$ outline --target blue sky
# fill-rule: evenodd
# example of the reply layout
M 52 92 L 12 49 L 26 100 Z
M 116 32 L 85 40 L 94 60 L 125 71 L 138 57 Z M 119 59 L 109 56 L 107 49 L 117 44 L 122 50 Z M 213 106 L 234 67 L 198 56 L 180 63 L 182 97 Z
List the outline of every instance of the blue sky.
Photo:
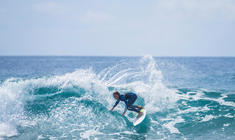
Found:
M 235 56 L 235 0 L 137 0 L 0 0 L 0 55 L 85 55 L 138 56 L 148 54 L 155 56 Z

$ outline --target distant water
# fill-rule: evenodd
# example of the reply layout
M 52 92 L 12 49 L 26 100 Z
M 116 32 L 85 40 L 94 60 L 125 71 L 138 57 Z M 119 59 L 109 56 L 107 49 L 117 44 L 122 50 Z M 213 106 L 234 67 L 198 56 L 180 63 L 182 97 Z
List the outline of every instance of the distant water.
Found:
M 14 140 L 53 139 L 137 139 L 183 139 L 196 140 L 209 139 L 213 140 L 218 139 L 235 140 L 235 57 L 154 57 L 150 56 L 136 57 L 22 57 L 2 57 L 0 59 L 0 139 Z M 135 92 L 139 95 L 136 104 L 144 105 L 147 110 L 147 116 L 143 123 L 135 127 L 132 124 L 135 114 L 128 111 L 125 118 L 120 115 L 124 108 L 124 104 L 120 103 L 114 111 L 109 111 L 115 101 L 112 97 L 112 92 L 117 90 L 123 93 L 130 91 Z

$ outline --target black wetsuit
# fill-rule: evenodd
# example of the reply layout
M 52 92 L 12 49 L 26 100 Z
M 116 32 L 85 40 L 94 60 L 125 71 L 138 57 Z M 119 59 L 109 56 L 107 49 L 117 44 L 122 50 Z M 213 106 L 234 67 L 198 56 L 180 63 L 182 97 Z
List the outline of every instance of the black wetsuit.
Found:
M 126 109 L 127 109 L 131 111 L 135 111 L 135 112 L 139 113 L 141 109 L 137 106 L 135 105 L 133 105 L 137 98 L 137 95 L 135 93 L 131 92 L 127 93 L 123 95 L 120 95 L 118 100 L 116 102 L 114 106 L 113 107 L 113 108 L 117 106 L 117 105 L 120 101 L 124 101 L 126 105 Z

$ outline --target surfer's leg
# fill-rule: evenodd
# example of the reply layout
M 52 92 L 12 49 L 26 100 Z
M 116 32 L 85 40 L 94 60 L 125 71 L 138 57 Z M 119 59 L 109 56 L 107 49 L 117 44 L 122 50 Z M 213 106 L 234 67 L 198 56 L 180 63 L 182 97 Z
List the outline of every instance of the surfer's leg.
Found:
M 140 118 L 143 114 L 143 110 L 141 109 L 136 118 Z
M 129 97 L 127 102 L 128 106 L 132 106 L 136 100 L 137 98 L 138 97 L 134 94 L 133 96 Z
M 131 111 L 135 111 L 135 112 L 139 113 L 141 109 L 137 106 L 135 105 L 130 105 L 130 107 L 129 105 L 127 109 Z
M 138 110 L 141 110 L 143 107 L 139 105 L 131 105 L 132 107 Z
M 134 95 L 129 97 L 127 102 L 128 108 L 127 109 L 131 111 L 135 111 L 135 112 L 139 113 L 142 108 L 141 106 L 133 105 L 137 98 L 137 97 L 134 93 Z

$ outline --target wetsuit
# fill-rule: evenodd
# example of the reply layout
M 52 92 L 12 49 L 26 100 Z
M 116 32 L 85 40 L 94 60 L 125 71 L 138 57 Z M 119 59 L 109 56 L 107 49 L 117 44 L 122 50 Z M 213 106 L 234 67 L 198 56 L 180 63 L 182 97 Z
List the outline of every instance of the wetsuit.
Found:
M 129 111 L 134 111 L 138 113 L 140 112 L 140 108 L 138 106 L 134 105 L 133 105 L 137 98 L 137 95 L 135 93 L 131 92 L 127 93 L 123 95 L 120 95 L 118 100 L 116 102 L 114 106 L 112 107 L 115 108 L 117 106 L 120 101 L 124 101 L 126 105 L 126 109 L 131 110 Z

